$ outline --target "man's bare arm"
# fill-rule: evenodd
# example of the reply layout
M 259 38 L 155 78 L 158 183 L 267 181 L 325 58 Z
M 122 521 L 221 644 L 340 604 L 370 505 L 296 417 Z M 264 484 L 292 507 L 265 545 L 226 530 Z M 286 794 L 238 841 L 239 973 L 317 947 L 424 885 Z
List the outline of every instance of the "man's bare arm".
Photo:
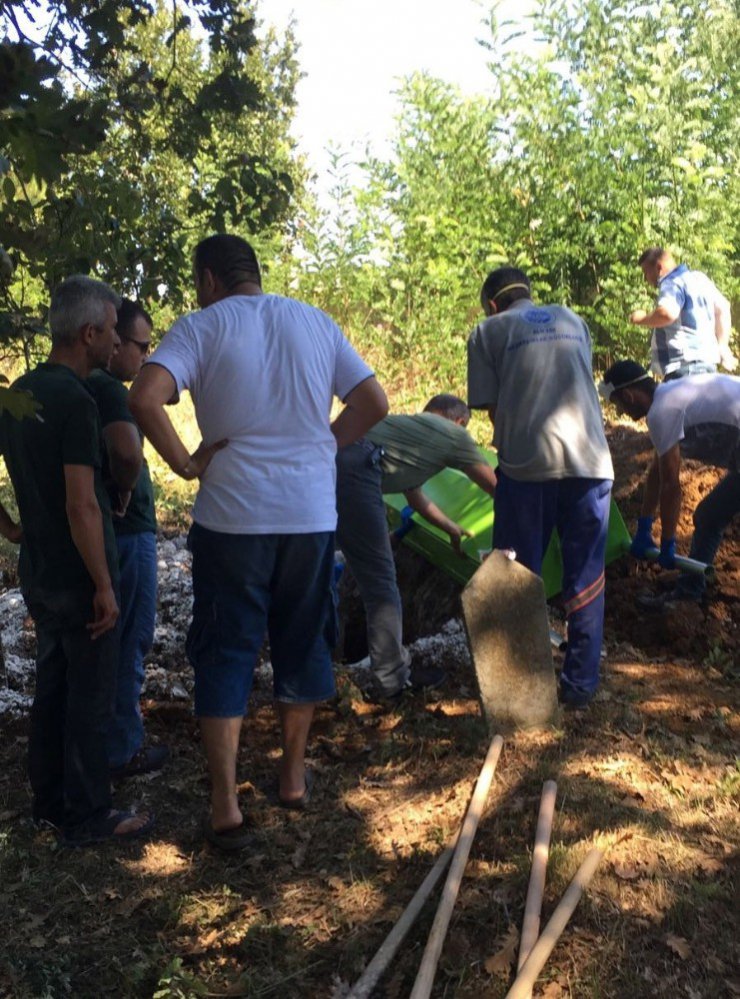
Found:
M 143 459 L 143 453 L 140 436 L 135 424 L 125 421 L 116 421 L 107 425 L 103 430 L 103 436 L 106 448 L 111 478 L 118 490 L 122 493 L 130 492 L 134 487 L 141 471 Z
M 0 534 L 12 543 L 18 544 L 22 541 L 23 535 L 22 525 L 14 521 L 2 503 L 0 503 Z
M 93 609 L 93 621 L 88 625 L 92 638 L 96 638 L 115 626 L 119 611 L 112 585 L 105 553 L 102 514 L 94 491 L 94 470 L 90 465 L 64 465 L 66 496 L 66 512 L 73 541 L 94 584 Z
M 187 450 L 171 422 L 165 408 L 172 398 L 177 396 L 177 384 L 168 370 L 154 362 L 145 366 L 135 380 L 129 394 L 129 406 L 140 428 L 156 450 L 174 472 L 186 480 L 192 480 L 202 475 L 216 452 L 226 446 L 228 442 L 224 440 L 208 444 L 202 442 L 192 455 Z
M 681 460 L 679 444 L 677 444 L 659 458 L 661 537 L 663 541 L 675 538 L 682 501 L 682 494 L 679 475 Z
M 375 377 L 371 376 L 360 383 L 344 399 L 345 407 L 331 424 L 331 429 L 336 439 L 338 448 L 343 448 L 355 442 L 388 414 L 388 401 L 385 393 Z
M 482 462 L 467 466 L 462 470 L 471 481 L 490 495 L 494 497 L 496 486 L 496 477 L 493 468 L 486 462 Z
M 738 366 L 738 360 L 733 354 L 730 346 L 731 324 L 731 310 L 729 300 L 719 293 L 714 305 L 715 333 L 720 351 L 720 364 L 728 371 L 735 371 Z
M 680 309 L 676 308 L 669 308 L 659 305 L 649 313 L 642 310 L 634 310 L 630 316 L 630 321 L 637 325 L 650 328 L 661 328 L 674 322 L 680 316 Z
M 654 517 L 657 511 L 660 497 L 660 478 L 659 459 L 657 453 L 654 453 L 645 481 L 641 510 L 640 516 Z
M 404 491 L 405 498 L 410 506 L 430 523 L 448 534 L 453 548 L 458 554 L 462 554 L 461 547 L 461 541 L 464 536 L 471 537 L 471 532 L 463 528 L 444 514 L 442 510 L 424 493 L 421 487 Z

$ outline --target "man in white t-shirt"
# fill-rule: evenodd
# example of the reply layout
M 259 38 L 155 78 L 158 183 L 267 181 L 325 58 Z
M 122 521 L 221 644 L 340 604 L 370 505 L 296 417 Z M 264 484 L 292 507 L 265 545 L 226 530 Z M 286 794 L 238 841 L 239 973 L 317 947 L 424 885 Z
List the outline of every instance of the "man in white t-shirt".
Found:
M 283 807 L 304 809 L 311 795 L 312 773 L 305 766 L 305 748 L 316 703 L 334 695 L 331 647 L 335 625 L 332 589 L 335 525 L 335 456 L 337 447 L 352 443 L 387 413 L 387 400 L 373 373 L 326 314 L 299 301 L 263 293 L 258 263 L 250 245 L 238 236 L 215 235 L 199 243 L 194 258 L 195 287 L 202 310 L 177 320 L 133 385 L 129 405 L 143 431 L 177 475 L 200 479 L 189 542 L 193 557 L 193 617 L 186 648 L 195 673 L 195 703 L 211 778 L 211 814 L 205 829 L 206 838 L 221 849 L 241 849 L 251 841 L 236 795 L 236 761 L 241 725 L 265 631 L 269 634 L 276 704 L 281 726 L 283 753 L 279 770 L 278 799 Z M 205 444 L 189 455 L 169 420 L 164 406 L 189 389 Z M 329 415 L 334 395 L 345 401 L 345 408 L 331 424 Z
M 670 569 L 675 567 L 675 536 L 681 508 L 682 498 L 679 476 L 682 455 L 728 469 L 727 474 L 698 505 L 693 515 L 695 529 L 691 544 L 690 557 L 708 564 L 712 563 L 726 527 L 740 511 L 740 378 L 721 374 L 694 375 L 657 385 L 645 369 L 634 360 L 619 361 L 608 369 L 600 386 L 601 395 L 633 419 L 646 419 L 649 433 L 657 453 L 659 477 L 647 479 L 638 528 L 630 550 L 639 557 L 658 545 L 651 539 L 654 514 L 659 510 L 661 521 L 660 565 Z M 706 584 L 703 575 L 682 573 L 669 599 L 701 600 Z

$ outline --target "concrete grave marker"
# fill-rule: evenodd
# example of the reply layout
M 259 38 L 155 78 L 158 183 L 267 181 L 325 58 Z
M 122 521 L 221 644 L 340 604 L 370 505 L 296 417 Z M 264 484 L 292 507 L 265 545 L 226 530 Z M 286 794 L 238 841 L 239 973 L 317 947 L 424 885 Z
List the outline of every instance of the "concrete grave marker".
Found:
M 557 723 L 559 716 L 556 681 L 552 655 L 544 587 L 540 578 L 502 552 L 494 550 L 469 581 L 462 594 L 462 603 L 469 644 L 477 678 L 482 709 L 490 731 L 510 731 L 517 728 L 545 727 Z

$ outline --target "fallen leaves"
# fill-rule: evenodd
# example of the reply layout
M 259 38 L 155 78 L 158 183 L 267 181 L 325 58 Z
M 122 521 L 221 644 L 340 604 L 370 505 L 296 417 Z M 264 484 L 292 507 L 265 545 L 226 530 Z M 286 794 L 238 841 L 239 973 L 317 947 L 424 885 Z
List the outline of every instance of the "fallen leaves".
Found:
M 657 871 L 658 863 L 655 857 L 646 859 L 636 859 L 631 862 L 621 862 L 617 860 L 612 862 L 612 869 L 614 873 L 620 880 L 629 881 L 636 881 L 640 879 L 653 877 Z
M 661 940 L 669 949 L 683 960 L 687 960 L 691 956 L 692 950 L 690 943 L 684 938 L 670 933 L 661 936 Z
M 724 869 L 724 865 L 722 861 L 706 854 L 701 854 L 696 860 L 697 868 L 704 873 L 709 874 L 714 874 L 718 873 Z
M 659 772 L 664 781 L 674 790 L 678 790 L 685 794 L 695 791 L 700 781 L 695 772 L 683 766 L 674 760 L 668 768 L 664 768 Z
M 518 928 L 514 924 L 510 924 L 508 929 L 500 943 L 499 950 L 484 961 L 484 967 L 487 973 L 503 978 L 508 978 L 516 962 L 520 936 Z

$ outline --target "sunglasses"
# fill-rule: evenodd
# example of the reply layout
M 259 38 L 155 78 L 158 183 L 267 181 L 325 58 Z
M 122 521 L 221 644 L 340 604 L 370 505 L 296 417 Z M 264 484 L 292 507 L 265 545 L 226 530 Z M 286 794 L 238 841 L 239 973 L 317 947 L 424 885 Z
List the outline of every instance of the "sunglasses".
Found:
M 150 342 L 143 342 L 130 338 L 123 337 L 122 340 L 124 342 L 131 343 L 135 344 L 138 348 L 143 357 L 149 352 L 151 346 Z

